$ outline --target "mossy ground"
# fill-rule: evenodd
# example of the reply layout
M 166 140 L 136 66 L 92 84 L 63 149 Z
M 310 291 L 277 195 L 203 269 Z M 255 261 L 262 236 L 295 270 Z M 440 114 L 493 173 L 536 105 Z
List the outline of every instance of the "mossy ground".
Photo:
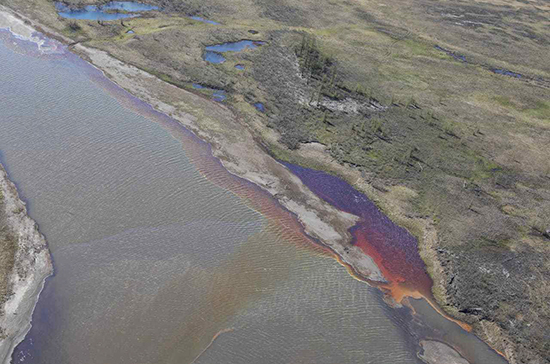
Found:
M 428 269 L 443 283 L 433 289 L 445 309 L 473 322 L 495 322 L 514 344 L 518 363 L 550 357 L 545 328 L 550 324 L 550 308 L 535 297 L 548 297 L 550 244 L 541 232 L 550 227 L 550 159 L 547 154 L 550 137 L 550 6 L 542 0 L 527 2 L 490 1 L 479 3 L 462 3 L 426 0 L 351 2 L 343 0 L 322 1 L 292 1 L 150 0 L 164 8 L 135 19 L 100 23 L 78 19 L 78 29 L 68 20 L 57 17 L 51 0 L 1 1 L 78 41 L 104 50 L 175 85 L 190 90 L 193 82 L 228 91 L 227 103 L 239 119 L 249 124 L 278 158 L 349 177 L 319 160 L 308 159 L 300 153 L 300 145 L 311 142 L 322 143 L 335 160 L 363 176 L 364 183 L 381 187 L 378 202 L 387 213 L 400 221 L 424 243 L 423 228 L 413 221 L 430 221 L 437 232 L 437 245 L 424 257 L 437 258 L 443 265 L 441 273 L 427 260 Z M 255 50 L 224 54 L 228 61 L 219 65 L 208 64 L 201 58 L 206 45 L 242 39 L 264 40 L 267 44 Z M 198 15 L 222 23 L 217 27 L 190 19 L 188 15 Z M 492 69 L 504 69 L 522 74 L 521 79 L 493 73 Z M 269 131 L 257 126 L 271 127 L 280 134 L 279 142 L 264 137 Z M 394 194 L 395 188 L 412 191 L 405 200 Z M 263 102 L 268 112 L 260 113 L 251 104 Z M 90 0 L 70 0 L 71 4 L 94 3 Z M 245 71 L 235 70 L 236 64 L 245 64 Z M 401 213 L 392 213 L 398 205 Z

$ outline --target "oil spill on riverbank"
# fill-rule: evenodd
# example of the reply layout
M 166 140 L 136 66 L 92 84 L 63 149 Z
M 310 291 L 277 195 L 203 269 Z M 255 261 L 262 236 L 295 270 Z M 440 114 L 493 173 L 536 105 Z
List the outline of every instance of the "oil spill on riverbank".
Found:
M 98 70 L 70 53 L 51 61 L 47 56 L 29 57 L 14 53 L 0 46 L 0 89 L 1 95 L 0 147 L 14 179 L 30 201 L 30 211 L 49 240 L 57 272 L 47 283 L 33 316 L 33 326 L 27 338 L 15 349 L 14 362 L 27 364 L 46 363 L 164 363 L 255 362 L 278 363 L 311 361 L 318 363 L 382 361 L 387 357 L 400 364 L 420 363 L 416 356 L 417 342 L 401 328 L 409 309 L 392 310 L 383 303 L 379 291 L 351 278 L 330 252 L 304 235 L 298 220 L 260 188 L 229 173 L 212 154 L 212 149 L 173 119 L 159 113 L 113 84 Z M 214 102 L 210 107 L 224 107 Z
M 30 93 L 9 86 L 4 92 L 11 105 L 10 123 L 1 123 L 1 145 L 14 175 L 32 202 L 32 212 L 51 239 L 59 274 L 49 281 L 35 313 L 33 330 L 15 354 L 17 363 L 67 363 L 76 357 L 81 362 L 134 362 L 138 354 L 140 362 L 221 362 L 234 363 L 259 361 L 260 357 L 272 357 L 271 362 L 311 361 L 332 364 L 336 356 L 348 362 L 381 361 L 391 358 L 394 363 L 416 363 L 417 333 L 411 326 L 416 321 L 408 308 L 393 309 L 382 303 L 381 293 L 352 278 L 332 259 L 335 255 L 306 236 L 296 218 L 261 188 L 229 173 L 212 153 L 211 147 L 168 116 L 161 114 L 106 79 L 102 73 L 72 54 L 50 66 L 0 52 L 11 69 L 2 74 L 4 85 L 40 85 Z M 198 176 L 188 166 L 187 159 L 205 179 Z M 29 69 L 36 70 L 40 80 L 34 79 Z M 45 111 L 38 118 L 33 113 L 36 109 Z M 90 87 L 82 74 L 99 88 Z M 116 103 L 99 93 L 104 90 Z M 46 107 L 55 99 L 57 108 Z

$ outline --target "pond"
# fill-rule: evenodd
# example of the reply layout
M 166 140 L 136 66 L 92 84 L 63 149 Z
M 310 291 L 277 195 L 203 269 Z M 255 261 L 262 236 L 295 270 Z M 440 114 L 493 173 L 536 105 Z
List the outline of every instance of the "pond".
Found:
M 160 9 L 156 6 L 136 2 L 114 1 L 103 5 L 88 5 L 82 8 L 72 8 L 61 2 L 56 2 L 55 5 L 59 15 L 65 18 L 73 19 L 94 20 L 108 21 L 139 16 L 139 12 L 156 10 Z
M 197 16 L 191 16 L 190 18 L 197 21 L 209 24 L 216 25 L 220 25 L 220 23 Z
M 235 42 L 229 42 L 221 44 L 208 46 L 204 49 L 206 50 L 203 56 L 206 61 L 212 63 L 219 64 L 225 62 L 225 58 L 221 53 L 230 52 L 239 52 L 248 49 L 254 49 L 266 43 L 262 41 L 242 40 Z

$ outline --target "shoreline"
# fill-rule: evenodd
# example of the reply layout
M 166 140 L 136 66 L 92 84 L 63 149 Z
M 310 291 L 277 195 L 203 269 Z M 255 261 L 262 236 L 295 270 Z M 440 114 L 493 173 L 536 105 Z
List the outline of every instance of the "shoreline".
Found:
M 211 146 L 212 153 L 231 174 L 249 181 L 270 194 L 279 203 L 297 217 L 306 234 L 322 242 L 336 255 L 341 264 L 352 270 L 363 280 L 383 284 L 388 282 L 372 258 L 353 245 L 350 230 L 359 220 L 357 216 L 341 211 L 317 196 L 291 172 L 274 158 L 266 153 L 257 141 L 258 133 L 270 143 L 276 143 L 276 131 L 266 129 L 258 120 L 251 121 L 253 125 L 246 124 L 233 115 L 229 107 L 210 102 L 202 97 L 172 85 L 141 69 L 120 61 L 104 51 L 76 44 L 62 35 L 48 29 L 19 14 L 14 14 L 47 36 L 64 42 L 72 52 L 86 61 L 108 79 L 157 111 L 174 119 Z M 348 183 L 353 178 L 357 182 L 349 184 L 367 195 L 389 217 L 401 226 L 414 231 L 416 237 L 420 231 L 425 239 L 437 239 L 435 229 L 430 229 L 429 222 L 412 219 L 408 222 L 399 217 L 399 206 L 389 206 L 390 200 L 386 199 L 351 170 L 337 164 L 316 145 L 305 147 L 299 158 L 320 158 L 330 169 L 338 171 Z M 432 299 L 416 291 L 401 290 L 397 293 L 385 291 L 398 302 L 407 297 L 423 297 L 434 307 Z M 216 109 L 213 113 L 220 118 L 197 117 L 202 105 Z M 418 239 L 418 249 L 423 259 L 428 248 Z M 438 286 L 431 272 L 433 268 L 426 264 L 428 272 L 434 281 L 434 289 Z M 232 121 L 235 128 L 230 130 L 224 123 L 227 119 Z M 441 311 L 436 309 L 441 315 L 444 310 L 441 306 Z M 425 226 L 418 227 L 418 222 Z M 449 316 L 442 315 L 453 321 Z M 13 14 L 11 9 L 5 9 Z
M 321 199 L 306 187 L 297 176 L 271 156 L 264 152 L 263 147 L 257 143 L 254 135 L 248 128 L 237 121 L 228 108 L 170 84 L 136 67 L 126 64 L 103 51 L 77 44 L 70 49 L 76 54 L 102 73 L 108 79 L 158 112 L 172 118 L 189 130 L 197 137 L 210 145 L 212 153 L 231 174 L 249 181 L 271 195 L 285 208 L 296 215 L 306 234 L 320 241 L 365 279 L 385 284 L 386 280 L 372 258 L 366 255 L 359 249 L 351 245 L 352 236 L 349 230 L 359 221 L 357 216 L 340 210 Z M 190 99 L 195 102 L 213 108 L 217 108 L 216 113 L 220 120 L 207 118 L 201 119 L 187 112 L 175 106 L 171 101 L 180 97 Z M 224 121 L 231 119 L 235 128 L 231 129 L 224 126 Z M 344 248 L 349 248 L 351 253 L 345 253 Z
M 26 206 L 20 198 L 14 183 L 9 180 L 6 171 L 0 163 L 0 190 L 3 194 L 7 220 L 7 224 L 18 237 L 18 244 L 15 259 L 15 264 L 10 279 L 10 283 L 13 293 L 3 306 L 4 315 L 0 317 L 0 325 L 6 336 L 0 343 L 0 363 L 7 364 L 11 363 L 11 356 L 14 349 L 25 337 L 31 327 L 32 315 L 40 294 L 44 286 L 46 278 L 52 275 L 53 268 L 51 259 L 45 238 L 38 230 L 38 225 L 28 216 Z

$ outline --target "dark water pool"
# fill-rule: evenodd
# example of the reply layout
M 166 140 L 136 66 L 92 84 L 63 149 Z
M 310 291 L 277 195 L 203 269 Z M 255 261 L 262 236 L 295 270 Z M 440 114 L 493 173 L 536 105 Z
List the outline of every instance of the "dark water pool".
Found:
M 224 56 L 219 53 L 211 51 L 206 51 L 203 56 L 204 60 L 211 63 L 220 64 L 226 61 L 226 59 Z
M 259 111 L 263 113 L 267 112 L 266 111 L 266 109 L 263 103 L 259 102 L 258 102 L 254 104 L 254 107 Z
M 225 90 L 215 89 L 207 87 L 203 85 L 196 83 L 192 83 L 192 87 L 196 89 L 202 89 L 213 92 L 212 93 L 212 99 L 215 101 L 222 102 L 226 100 L 227 96 Z
M 522 76 L 521 74 L 505 69 L 499 69 L 493 68 L 495 69 L 491 69 L 491 71 L 497 74 L 504 75 L 517 78 L 521 78 Z

